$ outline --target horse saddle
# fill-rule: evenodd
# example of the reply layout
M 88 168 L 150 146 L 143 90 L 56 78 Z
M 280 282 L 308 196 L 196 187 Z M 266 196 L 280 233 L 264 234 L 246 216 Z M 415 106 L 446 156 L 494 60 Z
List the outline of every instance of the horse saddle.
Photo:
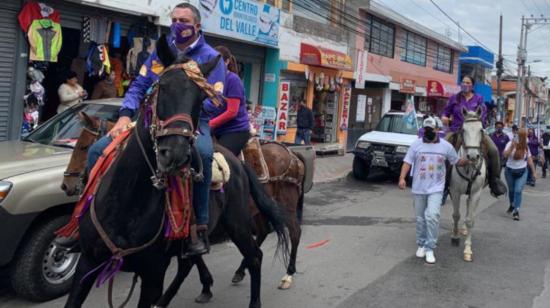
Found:
M 228 164 L 224 156 L 218 152 L 213 153 L 212 169 L 212 173 L 211 190 L 221 190 L 224 184 L 228 182 L 230 178 L 230 169 Z
M 252 137 L 248 142 L 242 152 L 243 154 L 244 160 L 247 164 L 253 168 L 257 175 L 260 182 L 266 184 L 269 180 L 270 176 L 268 167 L 263 153 L 261 149 L 261 143 L 257 137 Z

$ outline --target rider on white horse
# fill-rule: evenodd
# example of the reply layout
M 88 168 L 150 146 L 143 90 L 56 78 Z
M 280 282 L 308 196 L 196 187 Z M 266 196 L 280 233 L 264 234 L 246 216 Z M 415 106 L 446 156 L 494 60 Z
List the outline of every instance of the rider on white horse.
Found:
M 450 131 L 445 139 L 450 142 L 456 148 L 458 140 L 458 134 L 462 129 L 464 121 L 463 109 L 470 111 L 475 111 L 479 106 L 482 110 L 481 119 L 485 127 L 487 120 L 487 109 L 481 96 L 473 92 L 474 79 L 469 76 L 464 76 L 461 85 L 461 92 L 452 96 L 449 100 L 442 114 L 442 120 L 444 125 L 449 127 Z M 506 187 L 500 178 L 500 173 L 501 169 L 500 162 L 500 156 L 497 148 L 494 143 L 488 135 L 483 135 L 485 146 L 486 144 L 488 159 L 488 173 L 489 185 L 492 195 L 497 197 L 506 193 Z M 449 179 L 447 177 L 444 200 L 448 192 Z M 450 177 L 450 171 L 446 175 Z

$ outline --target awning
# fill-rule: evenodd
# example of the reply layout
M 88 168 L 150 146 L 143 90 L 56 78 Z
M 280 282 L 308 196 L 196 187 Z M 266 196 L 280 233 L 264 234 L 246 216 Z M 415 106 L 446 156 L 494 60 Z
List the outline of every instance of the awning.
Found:
M 300 60 L 301 63 L 311 65 L 325 67 L 342 70 L 346 70 L 350 71 L 353 70 L 352 60 L 351 57 L 346 54 L 333 50 L 315 46 L 304 43 L 301 43 Z
M 427 83 L 427 96 L 430 97 L 449 97 L 459 92 L 460 92 L 460 86 L 459 86 L 455 84 L 445 84 L 435 80 L 428 80 Z

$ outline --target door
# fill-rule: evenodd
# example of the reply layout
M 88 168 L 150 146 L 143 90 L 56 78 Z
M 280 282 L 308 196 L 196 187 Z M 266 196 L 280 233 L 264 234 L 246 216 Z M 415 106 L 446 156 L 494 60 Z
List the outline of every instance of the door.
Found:
M 351 152 L 358 138 L 365 133 L 374 129 L 381 117 L 382 104 L 383 98 L 383 89 L 370 89 L 360 90 L 354 89 L 352 93 L 350 108 L 349 124 L 346 150 Z

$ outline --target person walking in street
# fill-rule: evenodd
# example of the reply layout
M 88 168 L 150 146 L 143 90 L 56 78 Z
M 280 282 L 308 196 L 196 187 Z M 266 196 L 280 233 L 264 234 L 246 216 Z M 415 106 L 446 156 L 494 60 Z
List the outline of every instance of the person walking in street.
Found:
M 546 179 L 547 170 L 550 165 L 550 127 L 548 126 L 547 126 L 545 131 L 543 134 L 541 139 L 544 153 L 544 161 L 542 169 L 542 177 Z
M 427 263 L 432 264 L 436 261 L 434 253 L 436 246 L 438 237 L 441 202 L 445 183 L 446 171 L 445 161 L 449 161 L 453 165 L 455 164 L 464 165 L 468 162 L 464 159 L 459 159 L 454 147 L 448 142 L 438 136 L 436 120 L 430 116 L 423 121 L 424 135 L 422 139 L 415 140 L 409 149 L 406 155 L 402 166 L 398 185 L 400 189 L 405 189 L 406 185 L 406 177 L 409 173 L 412 165 L 413 167 L 413 173 L 412 192 L 414 195 L 414 205 L 416 216 L 416 240 L 418 247 L 416 254 L 417 257 L 424 258 Z
M 504 150 L 510 139 L 503 131 L 504 126 L 503 122 L 499 121 L 498 120 L 495 124 L 495 131 L 492 135 L 491 133 L 491 138 L 498 150 L 500 160 L 501 164 L 501 170 L 505 165 L 505 161 L 503 155 Z
M 442 121 L 445 126 L 448 126 L 450 131 L 445 139 L 453 145 L 456 145 L 459 137 L 458 133 L 462 128 L 464 120 L 463 109 L 470 111 L 475 111 L 480 107 L 482 112 L 481 119 L 484 127 L 486 127 L 487 121 L 487 108 L 483 100 L 483 97 L 478 94 L 473 92 L 473 88 L 475 84 L 474 78 L 467 75 L 463 77 L 461 85 L 461 91 L 450 98 L 442 114 Z M 493 196 L 497 197 L 506 193 L 506 187 L 500 178 L 501 168 L 498 149 L 495 144 L 489 136 L 484 135 L 484 142 L 487 147 L 488 163 L 488 175 L 490 191 Z M 447 178 L 445 190 L 445 201 L 448 190 L 449 178 Z
M 528 145 L 526 129 L 521 128 L 515 138 L 507 144 L 503 154 L 505 159 L 507 159 L 506 165 L 505 176 L 508 186 L 508 190 L 510 207 L 507 212 L 512 214 L 514 220 L 520 221 L 519 210 L 521 206 L 523 189 L 526 183 L 528 175 L 527 167 L 531 168 L 534 177 L 536 177 L 532 157 Z
M 69 71 L 65 78 L 65 82 L 58 87 L 59 105 L 57 109 L 57 113 L 60 113 L 73 106 L 81 102 L 87 95 L 86 91 L 78 84 L 77 74 L 73 71 Z
M 209 122 L 210 127 L 218 140 L 219 144 L 230 150 L 237 157 L 250 139 L 250 124 L 246 105 L 244 85 L 238 75 L 238 69 L 236 60 L 227 47 L 218 45 L 215 49 L 221 54 L 227 67 L 225 85 L 223 94 L 226 100 L 221 106 L 217 107 L 213 106 L 207 111 L 212 114 L 212 118 Z
M 314 122 L 313 114 L 311 110 L 307 106 L 303 98 L 300 102 L 299 108 L 297 114 L 297 130 L 295 140 L 295 144 L 301 144 L 303 140 L 305 145 L 309 145 L 312 143 L 310 142 L 311 136 L 311 132 L 313 128 Z
M 528 170 L 528 175 L 527 184 L 533 187 L 536 185 L 536 181 L 534 175 L 536 171 L 536 167 L 539 161 L 539 149 L 541 146 L 539 139 L 537 137 L 533 128 L 529 128 L 527 138 L 528 136 L 528 145 L 530 152 L 532 156 L 533 165 L 534 167 L 532 172 L 530 168 Z

